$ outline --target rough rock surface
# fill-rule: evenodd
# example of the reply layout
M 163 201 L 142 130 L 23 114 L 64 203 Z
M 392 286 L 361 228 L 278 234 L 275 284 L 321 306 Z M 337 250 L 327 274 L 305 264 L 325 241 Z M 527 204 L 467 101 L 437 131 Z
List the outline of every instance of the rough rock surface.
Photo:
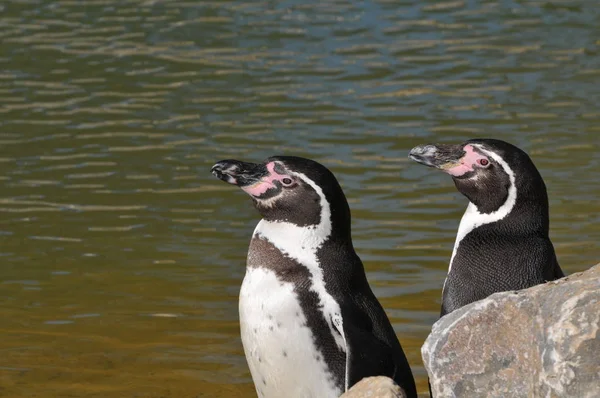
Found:
M 368 377 L 363 379 L 352 387 L 346 392 L 339 398 L 406 398 L 406 394 L 391 378 L 382 376 L 377 376 L 375 377 Z
M 436 322 L 422 349 L 422 356 L 430 378 L 433 397 L 600 397 L 600 264 L 585 272 L 571 275 L 558 281 L 548 283 L 520 291 L 499 293 L 455 311 Z

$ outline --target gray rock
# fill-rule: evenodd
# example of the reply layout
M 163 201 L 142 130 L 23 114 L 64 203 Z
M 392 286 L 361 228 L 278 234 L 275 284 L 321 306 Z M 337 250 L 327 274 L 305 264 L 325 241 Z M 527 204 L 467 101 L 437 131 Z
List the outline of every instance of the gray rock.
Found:
M 352 387 L 346 392 L 339 397 L 341 398 L 406 398 L 406 395 L 402 388 L 395 383 L 391 378 L 382 376 L 376 376 L 374 377 L 368 377 L 363 379 Z
M 600 397 L 600 264 L 585 272 L 572 275 L 557 281 L 519 291 L 498 293 L 455 311 L 436 322 L 422 349 L 422 356 L 429 375 L 434 397 Z

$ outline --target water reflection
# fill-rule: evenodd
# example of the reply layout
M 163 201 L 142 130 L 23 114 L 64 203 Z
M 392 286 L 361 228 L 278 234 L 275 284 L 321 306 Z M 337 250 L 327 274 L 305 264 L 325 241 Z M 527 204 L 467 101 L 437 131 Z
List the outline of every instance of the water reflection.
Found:
M 3 342 L 0 376 L 6 395 L 145 396 L 244 396 L 254 394 L 238 337 L 237 298 L 248 240 L 258 218 L 244 194 L 232 191 L 209 176 L 214 160 L 233 157 L 258 160 L 281 153 L 310 157 L 327 165 L 338 176 L 352 206 L 354 241 L 374 288 L 391 317 L 423 391 L 426 385 L 419 350 L 439 310 L 439 295 L 458 222 L 466 204 L 446 177 L 409 163 L 407 151 L 417 144 L 434 141 L 457 142 L 482 135 L 508 140 L 529 151 L 547 183 L 551 205 L 551 233 L 563 269 L 572 273 L 598 262 L 598 192 L 596 176 L 600 161 L 597 140 L 599 121 L 598 10 L 584 1 L 511 3 L 447 1 L 276 3 L 261 2 L 101 1 L 42 0 L 1 5 L 0 106 L 0 217 Z

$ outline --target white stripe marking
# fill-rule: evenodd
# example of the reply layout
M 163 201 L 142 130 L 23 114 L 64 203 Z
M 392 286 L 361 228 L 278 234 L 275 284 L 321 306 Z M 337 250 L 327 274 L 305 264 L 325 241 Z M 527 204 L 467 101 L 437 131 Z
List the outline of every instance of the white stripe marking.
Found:
M 514 207 L 517 199 L 516 178 L 514 172 L 506 162 L 496 153 L 486 150 L 480 144 L 471 144 L 496 161 L 509 176 L 510 184 L 506 201 L 496 211 L 489 213 L 480 213 L 475 204 L 470 202 L 461 220 L 458 230 L 449 266 L 448 273 L 449 274 L 451 270 L 454 258 L 456 254 L 461 241 L 473 230 L 483 225 L 499 221 L 506 217 L 510 213 Z M 444 290 L 448 275 L 444 282 Z
M 340 306 L 325 288 L 323 273 L 316 254 L 318 250 L 331 234 L 331 211 L 330 206 L 321 188 L 303 173 L 291 172 L 291 174 L 301 179 L 313 188 L 320 197 L 321 212 L 319 225 L 314 226 L 300 227 L 290 222 L 261 220 L 254 231 L 254 236 L 258 235 L 267 240 L 283 253 L 308 268 L 311 275 L 311 290 L 317 293 L 321 310 L 339 349 L 346 353 L 346 375 L 345 386 L 347 391 L 349 367 L 349 349 L 346 343 Z

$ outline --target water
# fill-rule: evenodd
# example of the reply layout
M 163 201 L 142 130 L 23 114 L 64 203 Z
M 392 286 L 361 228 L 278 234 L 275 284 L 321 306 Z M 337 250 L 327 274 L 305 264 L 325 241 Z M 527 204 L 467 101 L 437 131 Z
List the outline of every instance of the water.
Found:
M 28 0 L 0 4 L 0 298 L 0 395 L 8 397 L 42 396 L 79 397 L 240 397 L 254 394 L 239 338 L 237 304 L 247 245 L 258 217 L 244 193 L 213 178 L 208 171 L 215 161 L 230 157 L 256 162 L 276 153 L 307 156 L 328 165 L 342 183 L 352 207 L 354 243 L 366 266 L 371 284 L 390 316 L 424 394 L 427 382 L 419 350 L 439 312 L 440 292 L 458 223 L 466 204 L 447 176 L 408 161 L 407 153 L 414 145 L 430 142 L 457 142 L 476 137 L 503 138 L 528 150 L 544 177 L 550 194 L 551 232 L 562 268 L 570 274 L 587 268 L 600 260 L 598 187 L 600 115 L 599 8 L 587 1 L 498 1 L 236 2 Z

